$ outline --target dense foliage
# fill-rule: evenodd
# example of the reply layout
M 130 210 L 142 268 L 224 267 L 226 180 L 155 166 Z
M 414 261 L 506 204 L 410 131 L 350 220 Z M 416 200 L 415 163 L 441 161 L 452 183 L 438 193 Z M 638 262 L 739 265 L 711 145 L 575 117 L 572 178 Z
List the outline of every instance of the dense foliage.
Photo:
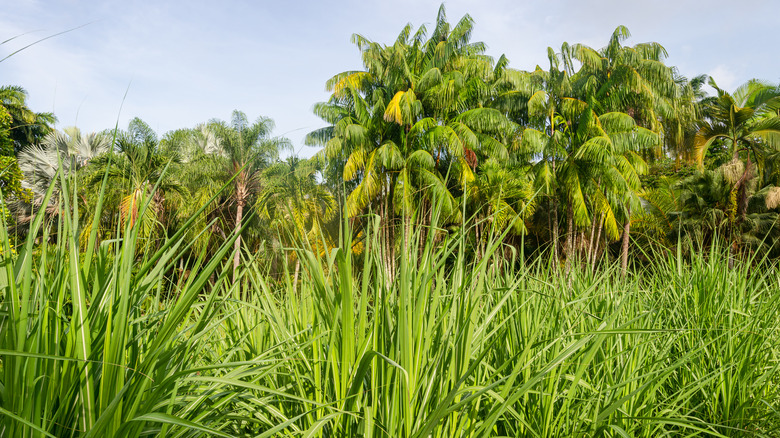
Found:
M 20 87 L 0 87 L 0 189 L 3 193 L 0 286 L 0 436 L 240 436 L 436 436 L 775 436 L 780 432 L 779 287 L 776 277 L 780 175 L 780 87 L 753 79 L 730 93 L 705 76 L 687 79 L 665 63 L 666 50 L 657 43 L 626 44 L 628 29 L 618 26 L 601 49 L 565 42 L 559 50 L 549 49 L 546 68 L 515 70 L 504 56 L 492 58 L 483 43 L 470 41 L 474 23 L 468 15 L 451 25 L 441 7 L 433 29 L 405 27 L 391 45 L 353 36 L 365 68 L 337 74 L 326 83 L 330 98 L 313 109 L 328 125 L 307 135 L 306 143 L 322 147 L 310 160 L 290 155 L 290 141 L 273 135 L 273 120 L 234 112 L 229 121 L 216 120 L 159 135 L 137 117 L 126 128 L 86 134 L 75 128 L 52 130 L 53 115 L 31 112 Z M 713 97 L 702 91 L 706 82 L 716 91 Z
M 228 122 L 217 120 L 158 136 L 142 120 L 134 119 L 125 131 L 85 135 L 73 129 L 45 134 L 53 116 L 29 111 L 20 87 L 4 87 L 0 92 L 9 127 L 2 132 L 9 162 L 18 160 L 26 180 L 12 163 L 4 172 L 5 190 L 20 236 L 61 161 L 66 173 L 75 171 L 81 180 L 79 206 L 85 220 L 95 208 L 98 185 L 108 171 L 109 184 L 98 232 L 101 239 L 116 235 L 119 222 L 140 220 L 150 245 L 157 246 L 228 182 L 217 204 L 208 207 L 199 223 L 213 222 L 210 232 L 197 238 L 212 253 L 229 233 L 242 229 L 234 245 L 273 261 L 275 274 L 281 272 L 283 249 L 295 239 L 323 236 L 331 248 L 338 237 L 339 212 L 346 211 L 359 244 L 365 234 L 366 212 L 381 216 L 387 270 L 393 272 L 404 231 L 425 224 L 447 229 L 474 222 L 468 250 L 480 254 L 485 236 L 510 230 L 504 241 L 508 247 L 528 253 L 545 253 L 569 270 L 573 262 L 593 265 L 619 259 L 624 272 L 651 247 L 674 248 L 679 242 L 708 244 L 716 234 L 730 243 L 733 258 L 774 251 L 780 188 L 777 160 L 780 149 L 780 88 L 753 79 L 730 93 L 703 76 L 688 80 L 664 63 L 667 51 L 657 43 L 624 44 L 630 32 L 619 26 L 601 49 L 565 42 L 558 51 L 548 48 L 548 66 L 526 71 L 512 69 L 507 58 L 487 56 L 484 43 L 470 41 L 474 23 L 468 15 L 452 25 L 441 8 L 433 29 L 406 26 L 391 45 L 374 42 L 360 35 L 353 36 L 365 69 L 338 73 L 326 83 L 332 97 L 313 108 L 328 125 L 307 135 L 306 143 L 323 147 L 312 159 L 280 158 L 291 151 L 288 139 L 272 137 L 273 121 L 262 116 L 254 123 L 237 110 Z M 137 206 L 151 196 L 155 201 L 144 217 L 137 217 Z M 707 80 L 718 94 L 709 97 L 702 89 Z M 234 252 L 234 270 L 241 262 Z

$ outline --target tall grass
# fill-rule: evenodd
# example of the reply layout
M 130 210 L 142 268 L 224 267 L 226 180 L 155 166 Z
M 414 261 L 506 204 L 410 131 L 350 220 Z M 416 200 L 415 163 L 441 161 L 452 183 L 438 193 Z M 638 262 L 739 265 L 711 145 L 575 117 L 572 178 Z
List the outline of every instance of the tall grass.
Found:
M 303 252 L 305 271 L 299 295 L 289 293 L 289 284 L 274 291 L 259 271 L 249 269 L 250 286 L 263 313 L 234 302 L 227 305 L 243 315 L 235 336 L 250 332 L 263 335 L 245 337 L 247 352 L 282 345 L 289 349 L 278 373 L 269 377 L 268 384 L 291 388 L 299 397 L 314 400 L 317 404 L 279 403 L 286 419 L 301 416 L 296 425 L 313 436 L 637 436 L 775 436 L 780 430 L 778 412 L 778 285 L 774 266 L 728 268 L 727 253 L 714 249 L 687 262 L 680 257 L 659 260 L 637 276 L 625 280 L 613 269 L 575 271 L 569 280 L 538 259 L 527 267 L 495 258 L 497 243 L 485 258 L 475 261 L 465 257 L 463 238 L 456 237 L 435 246 L 430 235 L 424 251 L 406 250 L 395 282 L 390 284 L 381 265 L 380 247 L 370 238 L 360 277 L 349 271 L 355 264 L 349 251 L 337 250 L 322 264 L 310 253 Z
M 213 260 L 198 259 L 194 261 L 194 274 L 186 282 L 171 284 L 165 276 L 185 252 L 187 243 L 177 235 L 155 253 L 139 253 L 138 227 L 127 224 L 120 239 L 102 242 L 96 249 L 96 229 L 91 230 L 86 254 L 79 253 L 78 207 L 70 202 L 76 195 L 66 195 L 61 199 L 59 220 L 45 225 L 44 213 L 39 213 L 33 222 L 26 242 L 15 256 L 4 226 L 0 233 L 3 243 L 3 268 L 0 280 L 2 299 L 0 322 L 0 354 L 2 377 L 0 381 L 0 435 L 12 437 L 63 436 L 138 436 L 149 433 L 158 424 L 168 423 L 207 431 L 207 427 L 189 423 L 178 415 L 201 405 L 186 395 L 193 368 L 213 365 L 202 363 L 197 352 L 208 347 L 207 336 L 215 327 L 220 290 L 227 287 L 224 282 L 226 271 L 221 259 L 229 252 L 231 241 L 224 243 Z M 70 181 L 62 176 L 63 193 L 69 193 Z M 217 276 L 208 292 L 205 287 L 211 276 Z M 211 415 L 215 410 L 205 407 L 199 414 Z M 42 245 L 34 244 L 40 230 Z M 167 430 L 164 426 L 159 431 L 164 437 Z M 43 205 L 48 205 L 51 188 Z M 53 233 L 55 242 L 47 245 Z
M 156 252 L 145 251 L 136 226 L 126 223 L 119 239 L 98 243 L 93 229 L 85 252 L 79 252 L 79 215 L 63 177 L 62 217 L 55 222 L 38 215 L 26 240 L 15 254 L 3 228 L 3 263 L 0 286 L 0 437 L 274 436 L 329 437 L 334 436 L 403 437 L 527 436 L 538 437 L 777 436 L 780 432 L 779 308 L 780 287 L 775 266 L 764 261 L 728 269 L 727 253 L 714 248 L 685 261 L 681 255 L 662 256 L 625 280 L 612 268 L 573 270 L 567 278 L 541 258 L 524 262 L 505 258 L 500 238 L 493 239 L 480 259 L 474 260 L 467 252 L 465 234 L 419 230 L 407 237 L 394 278 L 388 278 L 377 219 L 368 227 L 361 255 L 354 255 L 346 224 L 340 247 L 322 257 L 302 244 L 295 252 L 302 264 L 301 276 L 273 279 L 249 256 L 236 282 L 230 280 L 233 237 L 224 242 L 215 257 L 195 256 L 185 262 L 192 267 L 190 277 L 170 276 L 193 242 L 176 234 Z

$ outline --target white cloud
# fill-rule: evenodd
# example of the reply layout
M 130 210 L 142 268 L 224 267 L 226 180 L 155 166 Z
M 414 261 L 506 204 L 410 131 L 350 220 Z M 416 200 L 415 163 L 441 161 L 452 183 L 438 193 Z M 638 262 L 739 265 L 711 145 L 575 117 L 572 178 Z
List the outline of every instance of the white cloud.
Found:
M 724 64 L 720 64 L 710 70 L 707 74 L 712 78 L 720 88 L 726 91 L 731 92 L 738 87 L 740 83 L 738 74 L 732 71 L 730 67 Z M 708 84 L 707 90 L 711 92 L 715 92 Z

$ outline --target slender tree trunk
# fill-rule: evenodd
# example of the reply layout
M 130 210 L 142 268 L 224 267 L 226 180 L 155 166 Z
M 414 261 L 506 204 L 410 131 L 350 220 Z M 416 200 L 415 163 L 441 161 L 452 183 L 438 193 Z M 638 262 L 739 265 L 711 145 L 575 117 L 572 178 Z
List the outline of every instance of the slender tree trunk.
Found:
M 387 241 L 386 240 L 387 250 L 387 257 L 388 261 L 386 269 L 388 275 L 387 279 L 390 284 L 394 281 L 396 270 L 396 266 L 394 240 L 394 211 L 392 203 L 392 199 L 394 195 L 394 185 L 391 176 L 388 182 L 389 186 L 387 191 L 387 195 L 385 199 L 385 206 Z
M 392 198 L 394 191 L 394 187 L 390 193 L 390 200 L 388 206 L 388 236 L 390 264 L 391 275 L 389 279 L 393 282 L 397 273 L 397 266 L 395 242 L 395 212 Z
M 566 247 L 566 275 L 568 275 L 570 271 L 573 257 L 573 246 L 574 248 L 573 239 L 574 235 L 573 212 L 573 208 L 570 202 L 567 206 L 567 231 L 565 247 Z
M 739 220 L 743 222 L 746 217 L 746 213 L 748 205 L 748 196 L 747 191 L 748 181 L 751 177 L 751 170 L 752 165 L 749 152 L 748 154 L 747 161 L 743 175 L 740 179 L 739 192 L 739 199 L 738 210 Z
M 476 223 L 474 228 L 475 232 L 475 244 L 476 256 L 478 260 L 481 259 L 481 237 L 479 219 L 477 219 L 477 223 Z
M 404 235 L 404 244 L 403 253 L 405 256 L 409 256 L 413 253 L 412 250 L 413 242 L 411 233 L 412 227 L 412 216 L 405 214 L 403 215 Z
M 556 269 L 559 265 L 559 255 L 558 251 L 559 235 L 558 208 L 558 200 L 557 193 L 554 192 L 553 197 L 553 257 Z M 552 167 L 553 175 L 557 178 L 557 168 L 555 155 L 552 158 Z M 550 121 L 551 125 L 551 133 L 555 130 L 555 125 L 554 118 L 551 117 Z
M 597 235 L 595 239 L 595 246 L 593 250 L 591 270 L 595 272 L 595 268 L 597 260 L 599 245 L 604 223 L 603 213 L 600 217 Z
M 573 254 L 573 250 L 574 226 L 573 221 L 573 207 L 569 204 L 567 207 L 567 226 L 566 247 L 567 257 Z
M 385 275 L 388 282 L 391 277 L 390 241 L 389 230 L 389 215 L 387 205 L 388 204 L 387 197 L 387 190 L 383 188 L 383 193 L 384 197 L 383 201 L 380 205 L 380 225 L 381 239 L 383 246 Z
M 573 255 L 574 253 L 576 259 L 579 260 L 581 256 L 582 240 L 582 232 L 578 231 L 575 231 L 573 245 Z
M 552 222 L 553 232 L 553 240 L 552 244 L 553 252 L 553 259 L 556 267 L 558 266 L 559 260 L 559 254 L 558 250 L 559 242 L 559 234 L 558 211 L 558 204 L 557 197 L 554 197 L 553 202 L 552 212 L 553 216 Z
M 136 189 L 132 194 L 131 206 L 130 211 L 130 227 L 132 228 L 135 224 L 138 218 L 138 202 L 139 194 L 141 189 Z
M 235 283 L 237 279 L 238 268 L 240 263 L 240 258 L 241 238 L 240 233 L 243 211 L 243 201 L 240 201 L 237 206 L 236 221 L 235 232 L 238 234 L 234 243 L 234 252 L 233 275 L 233 282 Z
M 480 243 L 481 245 L 481 251 L 482 257 L 486 256 L 487 248 L 487 238 L 491 236 L 491 232 L 485 228 L 491 227 L 490 228 L 492 231 L 492 223 L 488 224 L 490 223 L 485 222 L 482 227 L 482 238 Z
M 730 237 L 728 261 L 729 269 L 733 268 L 735 256 L 739 250 L 740 224 L 745 221 L 749 198 L 747 191 L 748 181 L 751 177 L 751 162 L 750 153 L 748 150 L 747 161 L 743 174 L 737 182 L 733 190 L 736 199 L 733 198 L 736 209 L 736 216 L 730 219 Z M 738 151 L 735 147 L 734 157 L 738 160 Z
M 627 218 L 624 227 L 622 239 L 621 269 L 621 275 L 625 277 L 627 270 L 629 239 L 631 219 L 631 210 L 629 206 L 627 213 Z
M 157 215 L 157 219 L 160 224 L 162 224 L 162 233 L 164 237 L 168 228 L 168 219 L 166 215 L 165 202 L 165 198 L 164 194 L 161 189 L 154 192 L 153 201 Z M 154 245 L 155 249 L 159 249 L 160 243 L 162 239 L 156 239 Z
M 728 245 L 728 265 L 729 269 L 733 269 L 734 268 L 735 260 L 735 255 L 737 254 L 738 248 L 737 240 L 735 238 L 732 243 Z
M 233 282 L 237 282 L 238 269 L 240 262 L 241 236 L 240 232 L 242 225 L 243 208 L 246 202 L 246 177 L 242 174 L 237 177 L 236 188 L 236 200 L 237 208 L 236 217 L 235 232 L 237 235 L 234 244 Z
M 433 232 L 432 219 L 432 214 L 433 204 L 424 200 L 422 202 L 422 208 L 420 213 L 418 222 L 419 224 L 418 229 L 421 230 L 418 240 L 418 256 L 422 258 L 427 239 L 428 233 Z M 421 231 L 428 225 L 428 232 Z
M 551 249 L 553 249 L 554 244 L 554 240 L 552 222 L 552 199 L 548 198 L 547 201 L 547 209 L 548 207 L 547 213 L 548 227 L 551 245 Z
M 428 218 L 429 232 L 432 233 L 432 239 L 435 239 L 436 231 L 434 225 L 433 218 L 434 220 L 434 204 L 431 202 L 429 206 Z
M 594 241 L 596 225 L 597 221 L 593 221 L 592 224 L 590 235 L 588 242 L 586 258 L 586 263 L 590 264 L 592 260 L 591 259 L 592 250 L 594 245 Z M 600 222 L 603 212 L 599 216 L 598 222 Z
M 300 269 L 300 260 L 296 255 L 296 261 L 294 273 L 293 284 L 293 292 L 296 293 L 297 291 L 297 286 Z
M 746 166 L 745 170 L 733 189 L 736 193 L 737 198 L 735 204 L 737 212 L 736 217 L 731 218 L 730 225 L 730 240 L 733 240 L 728 245 L 729 250 L 728 253 L 728 263 L 729 269 L 732 269 L 734 265 L 734 255 L 736 252 L 736 246 L 735 229 L 737 229 L 736 223 L 739 217 L 741 219 L 741 208 L 743 193 L 744 180 L 748 170 L 749 165 L 749 160 L 748 162 L 748 166 Z M 733 153 L 732 158 L 734 160 L 739 160 L 739 150 L 737 141 L 732 140 Z M 750 157 L 748 152 L 748 161 Z

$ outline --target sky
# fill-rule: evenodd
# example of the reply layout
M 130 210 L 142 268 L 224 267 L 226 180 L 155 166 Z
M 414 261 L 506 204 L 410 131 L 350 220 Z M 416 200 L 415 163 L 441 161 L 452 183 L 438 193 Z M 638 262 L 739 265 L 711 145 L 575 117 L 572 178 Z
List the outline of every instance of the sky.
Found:
M 338 72 L 361 69 L 359 50 L 349 41 L 355 32 L 379 43 L 391 44 L 407 23 L 432 29 L 441 2 L 424 0 L 214 1 L 189 0 L 165 1 L 4 0 L 0 31 L 0 58 L 42 38 L 73 28 L 67 33 L 42 41 L 0 62 L 0 85 L 20 85 L 29 92 L 28 104 L 34 111 L 55 113 L 58 128 L 77 126 L 87 133 L 115 127 L 125 128 L 132 117 L 140 117 L 161 135 L 170 130 L 192 127 L 212 119 L 229 120 L 233 109 L 244 111 L 251 120 L 264 115 L 277 122 L 274 134 L 290 138 L 298 155 L 311 156 L 317 149 L 303 145 L 305 134 L 326 124 L 311 113 L 313 104 L 329 99 L 324 83 Z M 679 0 L 488 0 L 476 1 L 454 0 L 445 2 L 448 19 L 453 24 L 467 13 L 476 21 L 472 41 L 486 42 L 488 56 L 507 55 L 512 68 L 526 70 L 547 66 L 547 46 L 559 49 L 563 41 L 602 48 L 618 24 L 627 26 L 632 35 L 624 44 L 654 41 L 663 45 L 669 53 L 667 65 L 675 65 L 684 76 L 711 75 L 721 88 L 731 90 L 752 77 L 780 83 L 780 54 L 776 29 L 780 0 L 705 1 Z

